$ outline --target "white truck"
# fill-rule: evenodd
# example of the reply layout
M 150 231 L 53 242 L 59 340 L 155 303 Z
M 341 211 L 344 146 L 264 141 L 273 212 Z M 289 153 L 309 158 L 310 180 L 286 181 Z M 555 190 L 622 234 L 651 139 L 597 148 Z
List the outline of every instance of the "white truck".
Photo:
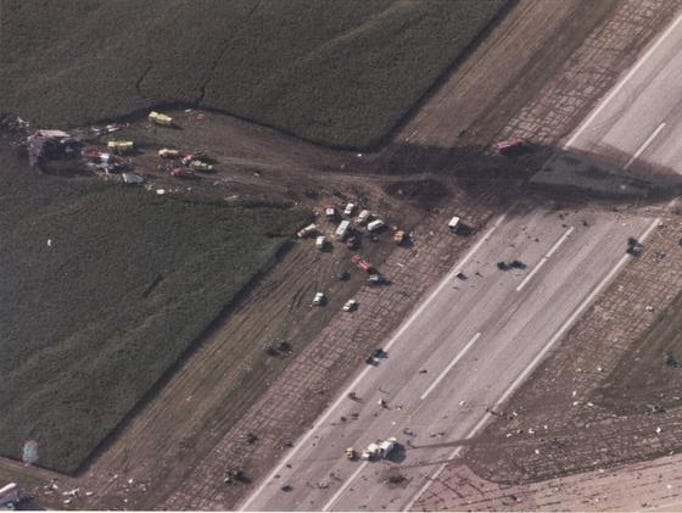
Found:
M 460 222 L 460 217 L 456 216 L 453 216 L 450 221 L 449 220 L 448 226 L 451 231 L 455 231 L 458 229 Z
M 317 227 L 314 223 L 308 225 L 297 232 L 297 236 L 300 238 L 305 238 L 314 233 L 317 231 Z
M 355 208 L 355 204 L 349 202 L 345 207 L 343 214 L 348 217 L 351 216 Z
M 388 457 L 395 448 L 397 444 L 397 439 L 393 437 L 388 438 L 388 439 L 369 444 L 366 449 L 362 452 L 361 457 L 362 460 L 372 461 Z
M 349 232 L 350 228 L 350 220 L 344 220 L 339 223 L 335 233 L 335 238 L 340 241 L 346 238 Z
M 357 223 L 362 225 L 368 221 L 371 215 L 369 211 L 365 209 L 360 212 L 356 220 Z
M 0 509 L 14 509 L 15 504 L 19 503 L 21 500 L 21 494 L 18 485 L 15 483 L 10 483 L 0 488 Z
M 326 238 L 324 235 L 320 235 L 316 238 L 316 242 L 315 244 L 317 249 L 321 251 L 324 250 L 326 243 Z

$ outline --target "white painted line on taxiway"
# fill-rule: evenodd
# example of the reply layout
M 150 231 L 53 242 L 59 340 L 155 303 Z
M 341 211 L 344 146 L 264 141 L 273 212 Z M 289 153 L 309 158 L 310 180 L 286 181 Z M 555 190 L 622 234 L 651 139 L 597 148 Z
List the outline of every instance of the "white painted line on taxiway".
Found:
M 274 478 L 274 476 L 280 473 L 288 461 L 290 461 L 305 444 L 319 427 L 325 422 L 333 412 L 346 398 L 348 394 L 355 389 L 360 382 L 372 368 L 367 366 L 339 396 L 335 402 L 325 411 L 314 425 L 295 445 L 263 481 L 259 486 L 237 510 L 241 512 L 245 511 L 256 498 Z M 493 225 L 484 235 L 458 263 L 433 292 L 397 331 L 383 349 L 387 352 L 399 337 L 406 331 L 413 322 L 424 310 L 444 287 L 448 285 L 455 275 L 460 272 L 462 267 L 494 232 L 507 216 L 507 211 L 497 219 Z
M 643 152 L 651 143 L 654 139 L 667 124 L 663 121 L 657 128 L 647 139 L 633 155 L 628 161 L 622 169 L 627 170 L 630 166 Z
M 660 37 L 656 42 L 642 57 L 639 61 L 628 73 L 621 81 L 598 106 L 592 113 L 580 126 L 574 133 L 572 137 L 564 144 L 563 149 L 565 150 L 572 145 L 579 136 L 621 89 L 640 68 L 678 25 L 682 20 L 682 13 L 677 18 Z
M 539 270 L 558 248 L 568 237 L 573 231 L 575 227 L 571 226 L 558 240 L 541 260 L 538 264 L 524 279 L 516 288 L 517 292 L 521 291 L 525 286 Z
M 321 511 L 325 512 L 329 510 L 333 505 L 336 501 L 353 481 L 367 465 L 370 461 L 364 461 L 358 468 L 348 479 L 332 497 L 323 507 Z
M 569 318 L 555 333 L 549 341 L 496 402 L 493 409 L 498 408 L 515 390 L 532 371 L 549 350 L 564 334 L 595 298 L 620 270 L 628 259 L 633 258 L 626 253 L 614 267 L 578 307 Z M 446 458 L 446 462 L 440 465 L 434 474 L 427 478 L 426 482 L 401 511 L 408 511 L 418 499 L 438 477 L 446 467 L 449 461 L 458 456 L 462 449 L 460 445 Z M 465 438 L 467 440 L 475 436 L 492 415 L 487 410 L 474 428 L 469 432 Z M 651 232 L 660 222 L 660 218 L 656 218 L 638 239 L 643 242 Z
M 477 332 L 467 344 L 455 357 L 451 362 L 441 373 L 434 381 L 424 393 L 420 396 L 420 400 L 424 400 L 442 380 L 452 368 L 464 355 L 477 340 L 481 336 L 481 332 Z

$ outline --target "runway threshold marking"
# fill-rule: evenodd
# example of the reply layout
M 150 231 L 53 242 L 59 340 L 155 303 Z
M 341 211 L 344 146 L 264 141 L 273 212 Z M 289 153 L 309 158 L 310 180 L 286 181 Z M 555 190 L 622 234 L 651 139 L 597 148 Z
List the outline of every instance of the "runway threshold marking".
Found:
M 525 286 L 539 270 L 552 255 L 574 230 L 572 225 L 557 241 L 547 253 L 546 253 L 538 264 L 524 279 L 516 288 L 517 292 L 521 291 Z
M 621 89 L 640 68 L 678 25 L 682 20 L 682 13 L 675 20 L 641 58 L 639 61 L 607 96 L 584 122 L 580 126 L 574 133 L 572 137 L 564 144 L 563 149 L 565 150 L 573 144 L 580 135 L 589 125 Z
M 428 388 L 420 397 L 420 400 L 424 400 L 433 390 L 445 377 L 452 368 L 465 354 L 470 348 L 478 339 L 482 335 L 478 331 L 467 344 L 455 357 L 450 363 L 441 373 Z
M 330 509 L 336 501 L 345 491 L 348 487 L 353 481 L 362 471 L 368 465 L 369 461 L 364 461 L 356 470 L 337 491 L 323 507 L 321 511 L 325 512 L 330 510 Z
M 651 143 L 660 132 L 667 124 L 663 121 L 656 129 L 637 150 L 628 161 L 623 168 L 625 170 L 629 168 L 630 166 L 643 152 Z
M 339 396 L 335 402 L 325 411 L 314 425 L 295 445 L 290 451 L 261 483 L 258 487 L 237 510 L 241 512 L 245 511 L 256 498 L 274 478 L 305 444 L 313 434 L 329 417 L 350 392 L 354 390 L 360 382 L 372 368 L 367 366 Z M 433 292 L 408 319 L 385 346 L 384 350 L 388 351 L 396 341 L 423 311 L 440 291 L 451 282 L 453 278 L 480 247 L 489 239 L 492 234 L 506 218 L 508 211 L 501 215 L 484 235 L 457 264 L 449 274 L 442 280 L 440 284 Z
M 496 402 L 492 410 L 496 409 L 505 402 L 508 398 L 527 377 L 549 350 L 565 333 L 595 298 L 622 268 L 628 259 L 633 258 L 626 253 L 612 269 L 591 292 L 561 327 L 555 333 L 549 341 Z M 463 447 L 459 446 L 446 458 L 446 462 L 441 465 L 431 477 L 427 477 L 426 482 L 401 511 L 408 511 L 418 499 L 438 477 L 446 467 L 450 460 L 458 456 Z M 466 435 L 465 440 L 472 439 L 489 419 L 492 415 L 487 410 L 473 429 Z M 660 218 L 656 218 L 647 228 L 638 239 L 643 242 L 660 222 Z

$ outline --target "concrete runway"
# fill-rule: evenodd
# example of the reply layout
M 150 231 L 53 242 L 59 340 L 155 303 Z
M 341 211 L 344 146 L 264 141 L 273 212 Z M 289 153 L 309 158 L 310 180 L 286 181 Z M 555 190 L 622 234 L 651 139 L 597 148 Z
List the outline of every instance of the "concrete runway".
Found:
M 640 237 L 656 225 L 649 219 L 629 219 L 606 213 L 572 213 L 560 218 L 557 212 L 537 211 L 526 213 L 512 211 L 500 218 L 473 244 L 472 249 L 389 340 L 382 342 L 389 355 L 376 367 L 367 366 L 338 398 L 245 503 L 241 507 L 250 510 L 401 510 L 407 507 L 436 471 L 456 456 L 457 442 L 475 435 L 491 417 L 487 409 L 497 412 L 502 403 L 630 257 L 624 253 L 628 236 Z M 342 454 L 346 446 L 361 450 L 369 443 L 395 435 L 402 446 L 388 460 L 373 462 L 347 461 Z M 498 271 L 497 261 L 518 259 L 529 266 L 522 270 Z M 393 484 L 387 481 L 392 474 L 404 476 L 403 482 Z M 352 389 L 361 400 L 355 401 L 345 396 Z M 465 281 L 454 276 L 460 270 L 468 277 Z M 380 399 L 387 401 L 387 409 L 377 404 Z
M 596 108 L 568 141 L 565 147 L 607 155 L 624 169 L 636 168 L 638 164 L 645 163 L 671 170 L 682 175 L 682 147 L 679 143 L 682 139 L 682 13 L 673 22 L 642 56 L 634 67 L 619 82 Z
M 527 213 L 509 212 L 492 224 L 445 279 L 403 324 L 389 341 L 382 342 L 389 355 L 376 367 L 366 367 L 241 506 L 248 510 L 405 510 L 447 463 L 457 457 L 460 442 L 476 436 L 513 391 L 521 383 L 630 258 L 625 253 L 625 240 L 631 235 L 643 240 L 656 225 L 658 220 L 626 218 L 606 213 L 572 213 L 560 219 L 557 212 L 537 211 Z M 682 137 L 682 79 L 682 16 L 678 17 L 577 129 L 564 148 L 604 154 L 625 170 L 644 162 L 682 172 L 682 148 L 676 143 Z M 370 442 L 396 435 L 401 446 L 390 459 L 376 462 L 347 461 L 342 454 L 346 446 L 361 450 Z M 529 265 L 524 270 L 499 271 L 494 264 L 503 259 L 517 259 Z M 345 396 L 352 389 L 361 400 L 355 402 Z M 461 270 L 468 278 L 462 281 L 454 276 Z M 379 398 L 387 401 L 387 409 L 377 404 Z

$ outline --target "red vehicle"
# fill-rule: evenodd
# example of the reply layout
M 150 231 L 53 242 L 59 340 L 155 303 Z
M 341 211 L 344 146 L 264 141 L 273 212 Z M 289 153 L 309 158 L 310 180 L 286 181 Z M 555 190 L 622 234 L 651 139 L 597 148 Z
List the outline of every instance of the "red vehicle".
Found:
M 352 262 L 361 270 L 369 273 L 373 270 L 371 263 L 370 263 L 362 258 L 361 255 L 357 254 L 352 257 Z
M 512 139 L 498 142 L 494 145 L 494 149 L 499 153 L 503 155 L 521 151 L 525 150 L 529 147 L 524 140 L 520 139 Z
M 197 175 L 192 170 L 187 168 L 178 167 L 171 170 L 171 176 L 183 179 L 196 179 Z

